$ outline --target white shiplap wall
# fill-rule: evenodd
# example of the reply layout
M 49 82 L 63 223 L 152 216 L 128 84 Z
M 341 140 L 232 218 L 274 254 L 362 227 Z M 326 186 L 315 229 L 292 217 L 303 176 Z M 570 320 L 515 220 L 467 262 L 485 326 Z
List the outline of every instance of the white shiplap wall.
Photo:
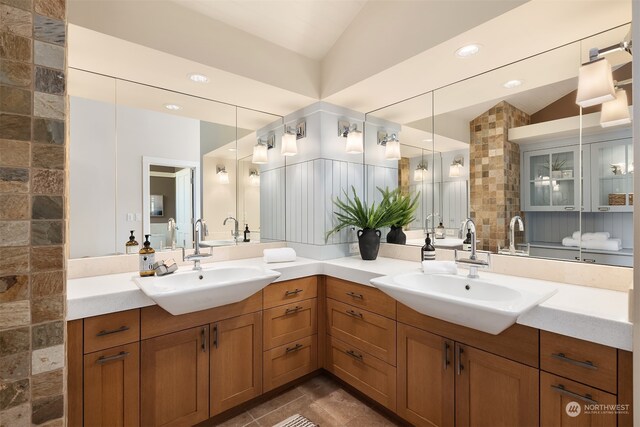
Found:
M 260 235 L 261 241 L 276 240 L 285 240 L 285 169 L 283 167 L 262 171 L 260 177 Z

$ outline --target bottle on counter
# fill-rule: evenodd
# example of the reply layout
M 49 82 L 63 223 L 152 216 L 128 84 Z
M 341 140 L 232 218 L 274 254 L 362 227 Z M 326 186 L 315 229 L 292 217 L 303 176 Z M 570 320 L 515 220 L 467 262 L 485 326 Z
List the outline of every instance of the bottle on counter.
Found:
M 435 233 L 435 238 L 438 239 L 444 239 L 445 237 L 445 227 L 444 227 L 442 222 L 440 222 L 438 227 L 436 228 Z
M 128 254 L 134 254 L 138 253 L 140 248 L 138 243 L 134 235 L 134 230 L 130 230 L 131 235 L 129 237 L 129 241 L 126 242 L 125 247 L 125 253 Z
M 155 262 L 155 250 L 151 246 L 149 239 L 150 235 L 145 235 L 145 240 L 143 244 L 143 248 L 139 252 L 139 273 L 141 277 L 154 276 L 155 274 L 154 266 Z
M 243 242 L 250 242 L 250 233 L 251 233 L 249 229 L 248 224 L 245 224 L 245 226 Z
M 425 244 L 422 248 L 421 251 L 422 261 L 435 260 L 436 258 L 436 253 L 435 248 L 432 244 L 431 239 L 429 233 L 427 233 L 427 236 L 425 240 Z
M 466 251 L 471 251 L 471 232 L 469 227 L 466 235 L 466 239 L 463 242 L 462 248 Z

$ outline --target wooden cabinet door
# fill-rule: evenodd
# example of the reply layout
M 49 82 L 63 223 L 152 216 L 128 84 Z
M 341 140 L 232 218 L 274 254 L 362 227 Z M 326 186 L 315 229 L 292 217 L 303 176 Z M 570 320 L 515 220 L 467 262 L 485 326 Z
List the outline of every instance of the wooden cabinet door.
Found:
M 95 427 L 110 427 L 133 426 L 139 426 L 139 343 L 133 343 L 88 354 L 84 356 L 84 425 Z
M 258 396 L 262 393 L 262 312 L 255 313 L 229 319 L 212 324 L 210 375 L 211 392 L 210 401 L 210 416 L 216 415 L 239 404 Z
M 398 415 L 417 426 L 454 426 L 454 381 L 454 366 L 453 359 L 454 345 L 452 341 L 416 328 L 398 323 L 397 370 L 397 380 L 398 394 L 397 409 Z
M 616 425 L 616 415 L 614 411 L 600 410 L 597 405 L 609 405 L 611 409 L 616 403 L 616 396 L 600 390 L 544 372 L 542 372 L 540 379 L 540 414 L 542 426 L 573 427 L 607 427 Z
M 208 344 L 209 326 L 202 326 L 142 341 L 141 374 L 142 389 L 141 396 L 142 409 L 141 420 L 142 426 L 178 426 L 193 425 L 209 418 L 209 358 Z
M 455 363 L 456 375 L 456 426 L 522 427 L 539 425 L 539 374 L 537 369 L 470 347 L 456 343 L 456 359 Z

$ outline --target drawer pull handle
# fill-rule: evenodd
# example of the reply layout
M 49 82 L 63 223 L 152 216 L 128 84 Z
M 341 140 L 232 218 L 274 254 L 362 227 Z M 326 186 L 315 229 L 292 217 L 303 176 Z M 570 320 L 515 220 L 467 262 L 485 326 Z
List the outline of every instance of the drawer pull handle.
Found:
M 303 348 L 304 347 L 302 344 L 298 343 L 293 347 L 287 347 L 285 353 L 289 353 L 296 352 Z
M 204 326 L 201 330 L 201 348 L 202 352 L 206 352 L 206 329 Z
M 568 357 L 563 353 L 552 353 L 552 357 L 558 360 L 569 363 L 573 365 L 593 370 L 597 370 L 598 368 L 593 362 L 589 361 L 581 361 L 573 359 Z
M 608 207 L 598 207 L 598 210 L 604 212 L 610 211 L 610 208 Z
M 213 328 L 213 344 L 216 349 L 217 349 L 219 345 L 218 330 L 218 326 L 216 323 Z
M 296 295 L 301 292 L 303 292 L 303 290 L 301 289 L 296 289 L 292 291 L 286 291 L 285 294 L 286 297 Z
M 563 385 L 559 384 L 560 385 L 551 385 L 551 388 L 558 393 L 565 395 L 569 397 L 577 399 L 582 400 L 590 404 L 598 404 L 598 402 L 592 398 L 590 394 L 581 395 L 577 393 L 567 390 Z
M 464 366 L 462 362 L 462 355 L 464 352 L 464 350 L 462 346 L 458 346 L 457 365 L 457 375 L 461 375 L 462 371 L 463 369 L 464 371 Z
M 443 347 L 443 363 L 444 371 L 446 371 L 447 370 L 450 363 L 449 356 L 449 350 L 450 346 L 449 342 L 445 341 L 444 340 Z
M 575 207 L 572 207 L 568 206 L 563 208 L 565 209 L 563 210 L 571 211 L 575 210 Z
M 99 337 L 126 331 L 130 329 L 128 326 L 122 326 L 118 328 L 111 330 L 102 330 L 95 335 Z
M 363 318 L 363 314 L 359 312 L 353 311 L 355 310 L 349 309 L 351 310 L 347 310 L 346 313 L 354 317 Z
M 361 361 L 363 360 L 363 355 L 353 350 L 347 350 L 345 353 L 350 356 Z
M 104 364 L 113 361 L 125 358 L 126 357 L 131 353 L 123 351 L 113 356 L 101 356 L 101 357 L 97 359 L 96 363 L 100 364 Z
M 290 314 L 295 313 L 303 309 L 303 307 L 299 306 L 297 306 L 293 308 L 289 308 L 285 310 L 285 315 L 286 315 Z
M 351 292 L 346 292 L 346 296 L 347 295 L 354 298 L 363 300 L 364 299 L 362 294 L 358 294 L 350 291 Z

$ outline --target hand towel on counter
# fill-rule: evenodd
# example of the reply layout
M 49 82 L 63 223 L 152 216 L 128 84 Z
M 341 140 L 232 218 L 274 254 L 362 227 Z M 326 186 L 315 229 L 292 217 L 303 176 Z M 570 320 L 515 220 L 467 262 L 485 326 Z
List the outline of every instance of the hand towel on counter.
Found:
M 582 236 L 582 240 L 585 241 L 590 241 L 594 240 L 599 241 L 604 241 L 609 240 L 611 236 L 609 232 L 595 232 L 591 233 L 584 233 Z
M 423 274 L 457 274 L 458 270 L 455 262 L 451 261 L 422 261 Z
M 277 248 L 273 249 L 264 249 L 263 253 L 264 263 L 272 263 L 289 262 L 296 261 L 296 251 L 292 248 Z

